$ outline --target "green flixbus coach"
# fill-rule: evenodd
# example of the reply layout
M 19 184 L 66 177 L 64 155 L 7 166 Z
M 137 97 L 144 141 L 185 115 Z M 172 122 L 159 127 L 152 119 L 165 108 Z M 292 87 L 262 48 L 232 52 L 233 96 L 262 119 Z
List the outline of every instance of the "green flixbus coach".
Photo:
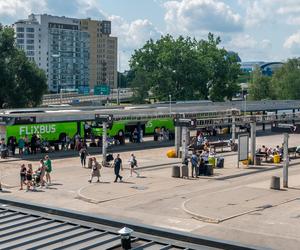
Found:
M 88 124 L 92 134 L 95 136 L 102 136 L 102 125 L 95 122 L 95 116 L 98 112 L 97 111 L 65 110 L 60 110 L 56 112 L 44 110 L 35 113 L 31 111 L 27 113 L 4 113 L 0 114 L 0 138 L 4 138 L 6 142 L 12 137 L 15 137 L 17 140 L 26 136 L 30 139 L 33 134 L 37 135 L 42 139 L 44 139 L 50 142 L 60 142 L 67 134 L 71 139 L 77 134 L 84 138 L 86 124 Z M 166 114 L 158 116 L 151 114 L 142 118 L 137 115 L 131 115 L 131 113 L 124 114 L 118 111 L 116 116 L 113 112 L 107 111 L 101 111 L 102 115 L 106 112 L 113 114 L 114 120 L 112 125 L 108 128 L 107 132 L 109 137 L 115 137 L 121 130 L 124 134 L 131 133 L 139 125 L 143 130 L 145 135 L 149 135 L 153 134 L 156 128 L 162 128 L 167 129 L 171 132 L 174 132 L 174 117 L 179 114 Z M 190 113 L 184 114 L 184 117 L 189 118 L 211 118 L 215 117 L 236 115 L 238 111 L 235 109 L 229 109 L 225 111 L 213 111 L 197 113 Z

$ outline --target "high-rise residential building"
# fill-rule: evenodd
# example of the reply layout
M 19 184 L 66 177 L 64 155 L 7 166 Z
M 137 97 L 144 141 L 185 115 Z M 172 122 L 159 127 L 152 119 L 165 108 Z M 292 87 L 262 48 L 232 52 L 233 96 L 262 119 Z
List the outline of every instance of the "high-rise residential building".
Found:
M 117 50 L 118 44 L 117 37 L 111 37 L 111 21 L 104 21 L 92 20 L 89 18 L 87 19 L 83 19 L 80 21 L 81 25 L 81 30 L 89 33 L 90 39 L 90 62 L 89 66 L 90 70 L 90 86 L 93 87 L 96 85 L 107 85 L 113 88 L 117 88 Z
M 80 87 L 89 85 L 89 54 L 90 42 L 89 33 L 80 29 L 80 20 L 72 18 L 52 16 L 47 14 L 37 15 L 31 14 L 27 19 L 18 21 L 13 25 L 16 33 L 16 43 L 18 47 L 24 50 L 28 58 L 36 63 L 42 69 L 46 72 L 50 92 L 58 92 L 62 89 L 76 89 Z

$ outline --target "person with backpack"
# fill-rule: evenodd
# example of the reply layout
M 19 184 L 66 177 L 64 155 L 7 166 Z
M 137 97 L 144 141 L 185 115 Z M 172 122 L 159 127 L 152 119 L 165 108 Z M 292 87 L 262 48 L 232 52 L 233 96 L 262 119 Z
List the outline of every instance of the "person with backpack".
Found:
M 199 161 L 198 157 L 194 151 L 191 157 L 192 172 L 192 176 L 193 178 L 197 178 L 198 176 L 198 171 L 199 173 L 198 166 L 198 161 Z
M 23 190 L 23 185 L 26 185 L 26 174 L 27 170 L 25 166 L 25 164 L 22 164 L 20 168 L 20 189 L 18 190 Z
M 100 170 L 102 166 L 101 165 L 96 159 L 94 156 L 92 159 L 93 161 L 91 175 L 90 180 L 87 182 L 92 183 L 92 181 L 93 177 L 97 177 L 98 178 L 97 182 L 100 182 Z
M 129 158 L 130 170 L 130 177 L 132 177 L 133 171 L 137 176 L 138 177 L 140 176 L 138 172 L 135 170 L 134 169 L 136 166 L 137 168 L 137 162 L 136 157 L 132 152 L 130 159 Z

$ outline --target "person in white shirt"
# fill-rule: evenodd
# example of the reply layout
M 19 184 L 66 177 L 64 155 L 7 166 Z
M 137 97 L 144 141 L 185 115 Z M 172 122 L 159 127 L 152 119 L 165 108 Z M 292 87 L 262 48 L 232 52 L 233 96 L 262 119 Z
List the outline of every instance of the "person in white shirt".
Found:
M 134 169 L 136 166 L 137 168 L 137 161 L 135 155 L 132 153 L 130 158 L 128 162 L 129 162 L 130 166 L 130 175 L 132 178 L 132 174 L 135 173 L 137 176 L 138 177 L 140 176 L 138 172 L 135 170 Z

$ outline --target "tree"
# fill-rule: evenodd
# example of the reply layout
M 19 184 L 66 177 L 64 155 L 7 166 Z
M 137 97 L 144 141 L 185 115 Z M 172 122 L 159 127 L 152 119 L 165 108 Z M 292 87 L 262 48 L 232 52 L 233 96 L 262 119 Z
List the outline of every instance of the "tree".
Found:
M 13 107 L 17 108 L 22 107 L 34 107 L 41 103 L 42 95 L 47 91 L 46 77 L 44 72 L 37 67 L 35 63 L 29 61 L 26 57 L 24 52 L 15 47 L 14 30 L 8 27 L 2 27 L 0 30 L 0 82 L 1 86 L 0 91 L 0 106 Z
M 271 81 L 272 89 L 274 90 L 276 98 L 278 99 L 289 100 L 295 100 L 300 99 L 300 59 L 289 59 L 281 68 L 277 70 L 273 76 Z
M 274 98 L 274 94 L 272 90 L 271 81 L 271 77 L 265 76 L 262 73 L 260 68 L 256 67 L 251 74 L 251 77 L 249 85 L 249 96 L 250 100 L 255 100 L 270 99 Z
M 229 99 L 234 95 L 238 87 L 235 81 L 239 73 L 239 66 L 233 55 L 228 54 L 226 50 L 217 48 L 220 42 L 220 38 L 214 38 L 213 34 L 209 34 L 208 41 L 198 41 L 189 37 L 185 38 L 181 36 L 176 39 L 169 35 L 161 37 L 158 41 L 149 40 L 142 48 L 135 51 L 130 61 L 130 66 L 133 77 L 130 83 L 136 90 L 136 94 L 141 93 L 148 96 L 149 92 L 157 99 L 161 101 L 167 101 L 170 94 L 173 100 L 183 100 L 208 99 L 209 97 L 213 100 L 224 100 L 225 97 Z M 142 75 L 147 82 L 141 83 Z

